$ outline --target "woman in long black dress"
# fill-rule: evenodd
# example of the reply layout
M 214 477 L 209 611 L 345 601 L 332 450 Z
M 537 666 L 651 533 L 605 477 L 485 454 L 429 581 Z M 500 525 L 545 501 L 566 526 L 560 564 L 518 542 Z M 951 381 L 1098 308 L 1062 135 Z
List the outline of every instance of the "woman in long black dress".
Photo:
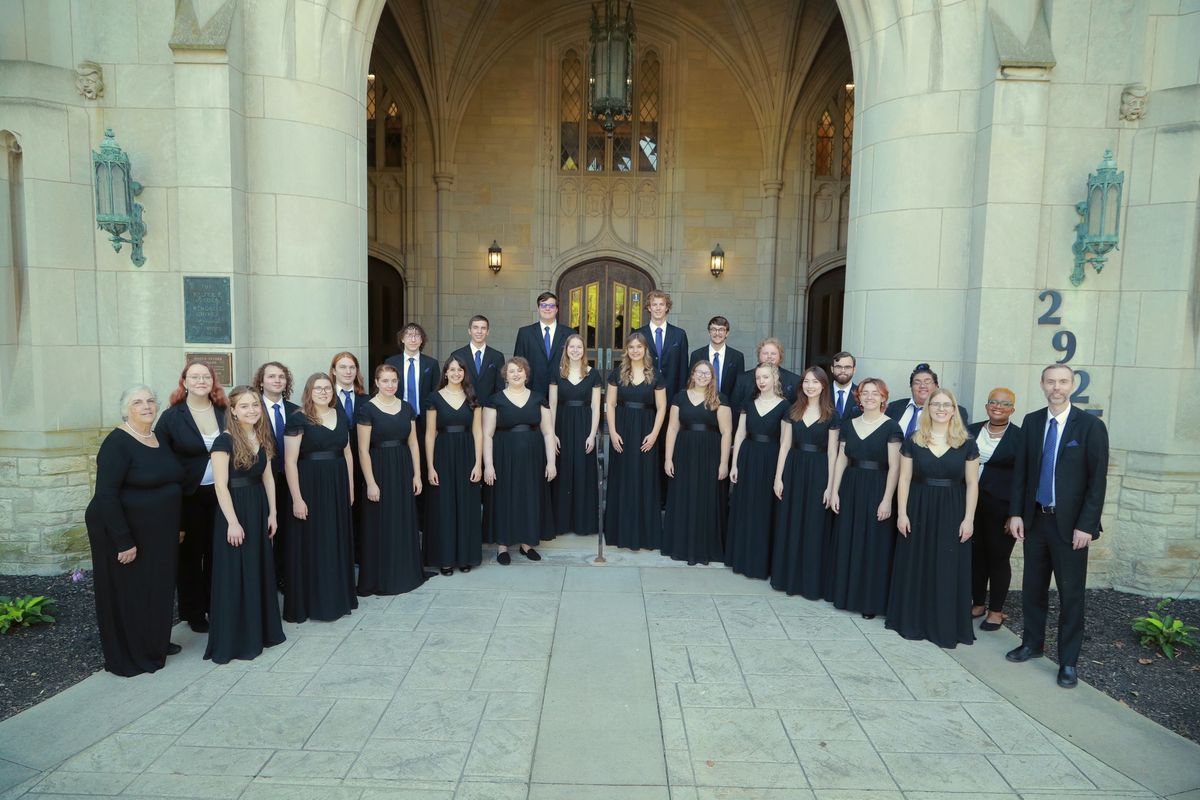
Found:
M 886 612 L 895 536 L 893 513 L 894 494 L 899 474 L 900 446 L 903 436 L 898 424 L 882 412 L 888 396 L 887 385 L 879 378 L 866 378 L 858 384 L 857 398 L 864 413 L 841 427 L 839 453 L 835 464 L 834 489 L 830 506 L 837 516 L 834 525 L 834 565 L 829 596 L 836 608 L 860 612 L 867 620 Z
M 954 395 L 946 389 L 937 389 L 930 397 L 914 431 L 903 443 L 898 490 L 898 533 L 886 626 L 908 639 L 926 639 L 945 648 L 974 643 L 971 610 L 971 544 L 978 493 L 979 449 L 964 427 Z
M 96 614 L 106 671 L 128 677 L 163 668 L 166 656 L 179 652 L 180 646 L 170 642 L 172 623 L 183 469 L 171 451 L 158 440 L 152 428 L 159 407 L 153 392 L 142 384 L 125 390 L 120 402 L 123 424 L 107 435 L 97 454 L 96 490 L 85 515 L 93 567 Z
M 790 595 L 798 594 L 813 600 L 827 598 L 828 578 L 833 565 L 832 514 L 829 509 L 833 489 L 834 467 L 837 455 L 840 423 L 833 405 L 828 376 L 821 367 L 813 366 L 804 371 L 797 400 L 790 409 L 783 424 L 776 468 L 775 492 L 780 501 L 772 551 L 771 586 Z
M 1012 574 L 1010 558 L 1016 540 L 1007 531 L 1009 499 L 1011 495 L 1015 462 L 1023 444 L 1024 432 L 1009 420 L 1015 410 L 1016 395 L 1011 389 L 997 387 L 988 394 L 985 420 L 967 426 L 968 434 L 974 438 L 979 451 L 979 494 L 975 518 L 975 533 L 972 548 L 973 596 L 972 618 L 988 615 L 978 628 L 982 631 L 998 631 L 1006 618 L 1003 610 L 1010 586 Z
M 552 484 L 552 494 L 556 533 L 595 534 L 599 528 L 599 496 L 596 443 L 601 409 L 601 382 L 599 373 L 591 368 L 584 359 L 585 349 L 582 337 L 573 333 L 566 341 L 558 375 L 549 386 L 549 406 L 556 437 L 558 473 Z
M 611 448 L 608 455 L 610 462 L 606 492 L 604 536 L 607 545 L 632 549 L 659 549 L 662 538 L 659 450 L 655 445 L 666 416 L 667 402 L 665 387 L 650 362 L 646 337 L 635 333 L 627 337 L 622 361 L 610 374 L 606 391 L 607 421 Z
M 219 508 L 213 531 L 213 579 L 209 637 L 204 657 L 222 665 L 233 659 L 254 659 L 265 648 L 284 642 L 270 541 L 278 528 L 273 474 L 269 467 L 273 452 L 273 438 L 259 394 L 249 386 L 237 386 L 230 392 L 226 429 L 214 443 L 212 451 L 214 482 Z
M 429 493 L 427 500 L 429 530 L 426 535 L 425 562 L 427 566 L 438 568 L 443 576 L 451 576 L 456 565 L 464 574 L 482 562 L 481 503 L 482 456 L 482 414 L 466 365 L 454 355 L 445 362 L 437 390 L 426 399 L 426 452 Z
M 155 428 L 156 436 L 179 460 L 184 470 L 181 534 L 177 574 L 179 615 L 195 632 L 207 632 L 212 572 L 212 533 L 217 507 L 210 456 L 211 446 L 224 427 L 227 398 L 211 367 L 201 362 L 189 362 L 183 370 L 177 387 L 170 397 L 170 407 L 163 412 Z
M 554 539 L 554 523 L 548 483 L 556 477 L 553 429 L 544 396 L 527 388 L 530 368 L 525 358 L 513 357 L 504 364 L 505 388 L 492 396 L 482 414 L 484 481 L 494 487 L 488 530 L 498 549 L 497 562 L 504 566 L 512 562 L 507 548 L 517 544 L 525 557 L 533 561 L 542 559 L 534 547 L 541 539 Z
M 302 622 L 310 618 L 330 622 L 346 615 L 358 605 L 355 591 L 351 510 L 353 502 L 353 467 L 348 439 L 349 422 L 341 405 L 334 399 L 333 384 L 325 373 L 314 373 L 306 381 L 299 410 L 289 418 L 285 431 L 285 469 L 292 501 L 292 517 L 289 530 L 283 618 L 290 622 Z
M 664 518 L 661 551 L 664 555 L 693 564 L 723 560 L 722 527 L 719 515 L 719 484 L 727 477 L 732 426 L 732 415 L 725 399 L 717 391 L 712 365 L 706 359 L 693 364 L 686 387 L 672 401 L 666 439 L 664 470 L 669 479 L 667 503 Z
M 366 498 L 359 538 L 361 543 L 357 595 L 394 595 L 410 591 L 425 582 L 415 500 L 424 488 L 413 467 L 419 457 L 416 426 L 410 406 L 398 397 L 399 373 L 393 365 L 383 364 L 376 368 L 374 376 L 377 395 L 359 404 L 356 413 L 359 463 L 363 476 Z
M 754 370 L 755 392 L 742 410 L 733 444 L 732 468 L 730 472 L 731 492 L 725 547 L 725 562 L 737 573 L 753 578 L 765 579 L 769 576 L 777 513 L 777 499 L 774 492 L 775 475 L 783 420 L 789 407 L 780 385 L 779 368 L 764 361 Z

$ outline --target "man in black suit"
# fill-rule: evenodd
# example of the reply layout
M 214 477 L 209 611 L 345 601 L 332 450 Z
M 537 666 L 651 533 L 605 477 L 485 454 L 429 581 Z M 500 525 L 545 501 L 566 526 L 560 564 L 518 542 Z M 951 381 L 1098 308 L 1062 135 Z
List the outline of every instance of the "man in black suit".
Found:
M 531 375 L 528 384 L 529 388 L 547 397 L 552 376 L 557 374 L 566 340 L 575 330 L 567 326 L 558 324 L 557 319 L 559 305 L 557 295 L 546 290 L 537 297 L 538 322 L 519 329 L 513 353 L 514 357 L 522 357 L 530 363 Z M 497 390 L 503 387 L 497 381 Z
M 1024 632 L 1021 645 L 1006 654 L 1008 661 L 1023 662 L 1043 655 L 1050 579 L 1052 574 L 1059 591 L 1060 607 L 1058 644 L 1059 666 L 1057 685 L 1069 689 L 1077 684 L 1076 666 L 1083 640 L 1088 545 L 1100 535 L 1109 455 L 1107 429 L 1099 418 L 1071 406 L 1070 396 L 1074 386 L 1074 371 L 1064 364 L 1053 364 L 1042 370 L 1041 385 L 1049 406 L 1026 415 L 1022 424 L 1023 443 L 1014 466 L 1013 488 L 1009 508 L 1009 532 L 1024 544 L 1025 561 L 1022 594 Z
M 733 396 L 740 374 L 745 370 L 743 352 L 726 345 L 726 340 L 730 330 L 730 324 L 725 316 L 714 316 L 708 323 L 710 342 L 708 346 L 699 348 L 691 353 L 688 366 L 689 375 L 692 366 L 699 361 L 706 360 L 713 365 L 716 376 L 718 391 L 728 399 Z
M 940 385 L 937 374 L 930 368 L 929 364 L 923 362 L 916 366 L 910 376 L 910 398 L 902 398 L 889 403 L 885 411 L 886 416 L 897 421 L 906 437 L 914 431 L 928 399 Z M 969 422 L 968 411 L 960 404 L 958 408 L 961 420 L 965 427 Z
M 285 576 L 285 554 L 286 533 L 291 515 L 291 496 L 284 471 L 283 457 L 285 421 L 300 407 L 289 400 L 294 386 L 293 376 L 289 368 L 276 360 L 260 365 L 250 386 L 261 396 L 267 416 L 267 422 L 273 433 L 275 453 L 271 463 L 275 486 L 277 530 L 272 542 L 277 586 L 282 592 Z
M 782 367 L 784 349 L 781 341 L 774 337 L 769 337 L 760 342 L 756 350 L 756 361 L 754 366 L 742 373 L 738 380 L 731 404 L 735 419 L 746 404 L 752 400 L 756 386 L 754 373 L 758 364 L 766 363 L 775 365 L 779 371 L 780 387 L 785 399 L 790 403 L 795 402 L 801 381 L 800 376 Z
M 470 319 L 469 324 L 470 343 L 454 351 L 451 355 L 465 365 L 477 399 L 481 404 L 497 391 L 501 382 L 500 373 L 505 360 L 503 353 L 487 345 L 487 340 L 490 330 L 490 323 L 487 317 L 477 314 Z
M 412 408 L 416 428 L 420 463 L 414 466 L 414 470 L 419 474 L 424 486 L 426 479 L 424 421 L 423 408 L 426 401 L 435 390 L 440 374 L 438 360 L 422 352 L 428 338 L 422 326 L 414 322 L 409 322 L 397 334 L 397 340 L 403 351 L 386 359 L 385 363 L 394 367 L 398 371 L 400 386 L 399 396 Z M 425 493 L 417 497 L 420 529 L 426 531 L 426 516 Z
M 668 402 L 680 391 L 686 387 L 688 366 L 684 363 L 689 351 L 686 333 L 680 328 L 668 322 L 667 317 L 673 305 L 669 293 L 657 290 L 646 293 L 645 308 L 650 317 L 650 322 L 633 332 L 644 336 L 648 342 L 652 362 L 666 389 Z
M 851 353 L 843 351 L 834 355 L 831 366 L 832 380 L 830 387 L 831 396 L 835 410 L 839 418 L 843 420 L 850 419 L 861 415 L 862 411 L 858 404 L 856 397 L 857 386 L 852 382 L 856 371 L 856 359 Z

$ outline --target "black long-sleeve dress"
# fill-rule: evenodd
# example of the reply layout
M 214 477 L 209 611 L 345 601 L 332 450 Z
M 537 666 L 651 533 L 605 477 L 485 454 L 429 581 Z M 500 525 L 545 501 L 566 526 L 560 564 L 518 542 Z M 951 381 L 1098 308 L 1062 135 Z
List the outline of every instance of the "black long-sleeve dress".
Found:
M 777 463 L 782 422 L 790 405 L 783 399 L 761 416 L 753 400 L 748 400 L 742 411 L 746 420 L 746 435 L 738 451 L 737 464 L 737 483 L 732 486 L 725 546 L 726 554 L 725 561 L 735 572 L 753 578 L 765 579 L 769 576 L 777 512 L 777 499 L 774 493 L 774 479 Z
M 167 446 L 152 447 L 141 444 L 130 434 L 118 428 L 107 435 L 97 454 L 96 490 L 85 515 L 94 573 L 96 613 L 106 671 L 126 677 L 158 670 L 164 666 L 172 625 L 183 469 Z M 137 546 L 137 556 L 130 564 L 119 564 L 116 554 Z
M 500 390 L 488 400 L 488 406 L 496 411 L 496 423 L 493 439 L 493 463 L 495 474 L 490 511 L 490 541 L 500 545 L 537 545 L 539 541 L 555 538 L 553 514 L 549 488 L 545 479 L 546 460 L 545 441 L 540 430 L 541 412 L 546 402 L 543 395 L 531 390 L 524 405 L 518 407 Z
M 640 452 L 641 442 L 653 429 L 656 412 L 655 392 L 666 390 L 661 380 L 628 385 L 620 385 L 619 366 L 610 373 L 609 384 L 617 387 L 617 407 L 607 409 L 616 421 L 616 429 L 623 441 L 623 453 L 610 446 L 608 457 L 610 462 L 606 492 L 604 538 L 608 545 L 633 549 L 659 549 L 662 541 L 662 522 L 660 489 L 661 449 L 656 445 L 647 452 Z
M 475 410 L 465 400 L 460 407 L 454 409 L 436 390 L 426 398 L 426 408 L 436 411 L 437 434 L 434 446 L 434 466 L 439 476 L 439 486 L 426 486 L 428 523 L 425 544 L 425 564 L 438 569 L 479 565 L 482 559 L 481 506 L 481 481 L 470 482 L 470 474 L 476 462 L 475 442 L 472 430 Z
M 916 445 L 910 435 L 901 446 L 901 456 L 912 460 L 912 475 L 906 507 L 911 529 L 907 537 L 899 537 L 896 547 L 886 626 L 908 639 L 926 639 L 946 648 L 973 643 L 975 637 L 971 618 L 972 540 L 960 542 L 959 529 L 966 513 L 965 486 L 966 462 L 980 458 L 975 439 L 968 438 L 961 446 L 950 448 L 939 457 L 928 448 Z
M 841 438 L 849 462 L 843 473 L 839 490 L 840 509 L 834 524 L 835 547 L 832 601 L 837 608 L 874 615 L 886 613 L 893 551 L 896 534 L 894 515 L 882 521 L 877 520 L 877 510 L 885 492 L 888 473 L 888 445 L 904 439 L 900 427 L 894 420 L 886 419 L 864 439 L 860 439 L 852 420 L 841 427 Z
M 721 434 L 718 425 L 718 411 L 708 409 L 704 403 L 693 404 L 686 389 L 679 392 L 672 401 L 672 406 L 677 407 L 679 427 L 672 456 L 675 474 L 669 481 L 661 548 L 661 554 L 693 564 L 724 560 L 721 522 L 719 516 L 719 480 Z M 721 404 L 726 405 L 726 399 L 721 395 Z
M 555 431 L 560 446 L 557 463 L 557 475 L 551 485 L 556 533 L 595 534 L 599 528 L 599 495 L 596 446 L 590 453 L 585 452 L 585 443 L 591 429 L 592 408 L 591 403 L 593 389 L 601 384 L 599 372 L 593 368 L 577 385 L 562 376 L 556 377 L 557 393 L 557 406 L 555 420 Z
M 372 473 L 381 493 L 379 502 L 369 501 L 365 492 L 356 498 L 356 505 L 363 505 L 362 524 L 359 534 L 361 545 L 357 590 L 358 595 L 393 595 L 411 591 L 425 582 L 415 499 L 413 492 L 414 467 L 408 440 L 414 424 L 411 407 L 407 403 L 397 402 L 398 412 L 389 414 L 370 401 L 363 401 L 356 408 L 356 425 L 371 427 L 370 456 Z
M 285 432 L 286 436 L 302 436 L 298 468 L 300 496 L 308 508 L 308 518 L 304 521 L 293 516 L 288 522 L 287 576 L 285 582 L 283 618 L 290 622 L 303 622 L 310 618 L 327 621 L 336 620 L 358 607 L 354 578 L 353 541 L 349 480 L 344 452 L 348 442 L 348 423 L 344 410 L 338 405 L 336 426 L 332 430 L 310 420 L 299 410 L 290 417 Z
M 833 514 L 822 502 L 829 478 L 828 458 L 830 430 L 837 430 L 842 424 L 835 415 L 828 421 L 816 421 L 810 426 L 799 420 L 790 420 L 792 432 L 792 446 L 786 457 L 783 475 L 783 496 L 779 504 L 771 562 L 771 586 L 790 595 L 798 594 L 813 600 L 830 598 L 834 557 L 832 533 Z
M 239 547 L 228 544 L 228 520 L 218 508 L 213 531 L 213 578 L 210 613 L 210 630 L 204 658 L 223 664 L 235 659 L 250 660 L 261 654 L 262 650 L 285 641 L 281 623 L 271 544 L 268 528 L 269 504 L 262 477 L 269 465 L 263 450 L 259 450 L 254 465 L 247 469 L 238 468 L 233 461 L 233 442 L 230 433 L 224 432 L 214 442 L 212 451 L 229 454 L 229 489 L 237 522 L 243 527 L 244 541 Z

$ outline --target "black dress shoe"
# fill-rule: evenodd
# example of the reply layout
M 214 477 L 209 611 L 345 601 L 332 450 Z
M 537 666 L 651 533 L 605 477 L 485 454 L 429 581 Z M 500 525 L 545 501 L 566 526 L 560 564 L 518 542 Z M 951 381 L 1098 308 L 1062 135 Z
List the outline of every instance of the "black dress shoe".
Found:
M 1063 688 L 1074 688 L 1078 682 L 1076 666 L 1063 665 L 1059 667 L 1057 679 L 1057 684 Z
M 876 618 L 876 614 L 861 613 L 861 617 L 866 620 L 872 620 Z
M 1005 654 L 1005 658 L 1011 662 L 1022 663 L 1033 658 L 1040 658 L 1044 656 L 1044 649 L 1040 647 L 1036 649 L 1027 645 L 1023 644 Z
M 182 649 L 181 645 L 171 642 L 166 650 L 166 655 L 171 656 L 180 653 Z
M 504 551 L 499 553 L 496 558 L 497 562 L 501 565 L 509 565 L 511 562 L 511 557 L 508 551 Z
M 195 633 L 207 633 L 210 629 L 209 623 L 205 620 L 200 620 L 196 621 L 189 621 L 189 626 Z
M 447 567 L 440 569 L 440 574 L 447 577 L 453 575 L 453 568 Z
M 539 561 L 543 559 L 538 552 L 530 546 L 529 548 L 521 551 L 526 558 L 531 561 Z
M 470 572 L 472 568 L 468 565 L 469 566 L 463 566 L 459 568 L 461 573 L 468 573 Z

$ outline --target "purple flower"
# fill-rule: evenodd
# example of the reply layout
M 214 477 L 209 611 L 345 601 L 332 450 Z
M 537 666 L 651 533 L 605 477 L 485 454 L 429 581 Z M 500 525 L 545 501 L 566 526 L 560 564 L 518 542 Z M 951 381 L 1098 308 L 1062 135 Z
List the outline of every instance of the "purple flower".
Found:
M 81 568 L 76 568 L 71 574 L 71 579 L 72 583 L 77 583 L 84 579 L 84 574 Z

